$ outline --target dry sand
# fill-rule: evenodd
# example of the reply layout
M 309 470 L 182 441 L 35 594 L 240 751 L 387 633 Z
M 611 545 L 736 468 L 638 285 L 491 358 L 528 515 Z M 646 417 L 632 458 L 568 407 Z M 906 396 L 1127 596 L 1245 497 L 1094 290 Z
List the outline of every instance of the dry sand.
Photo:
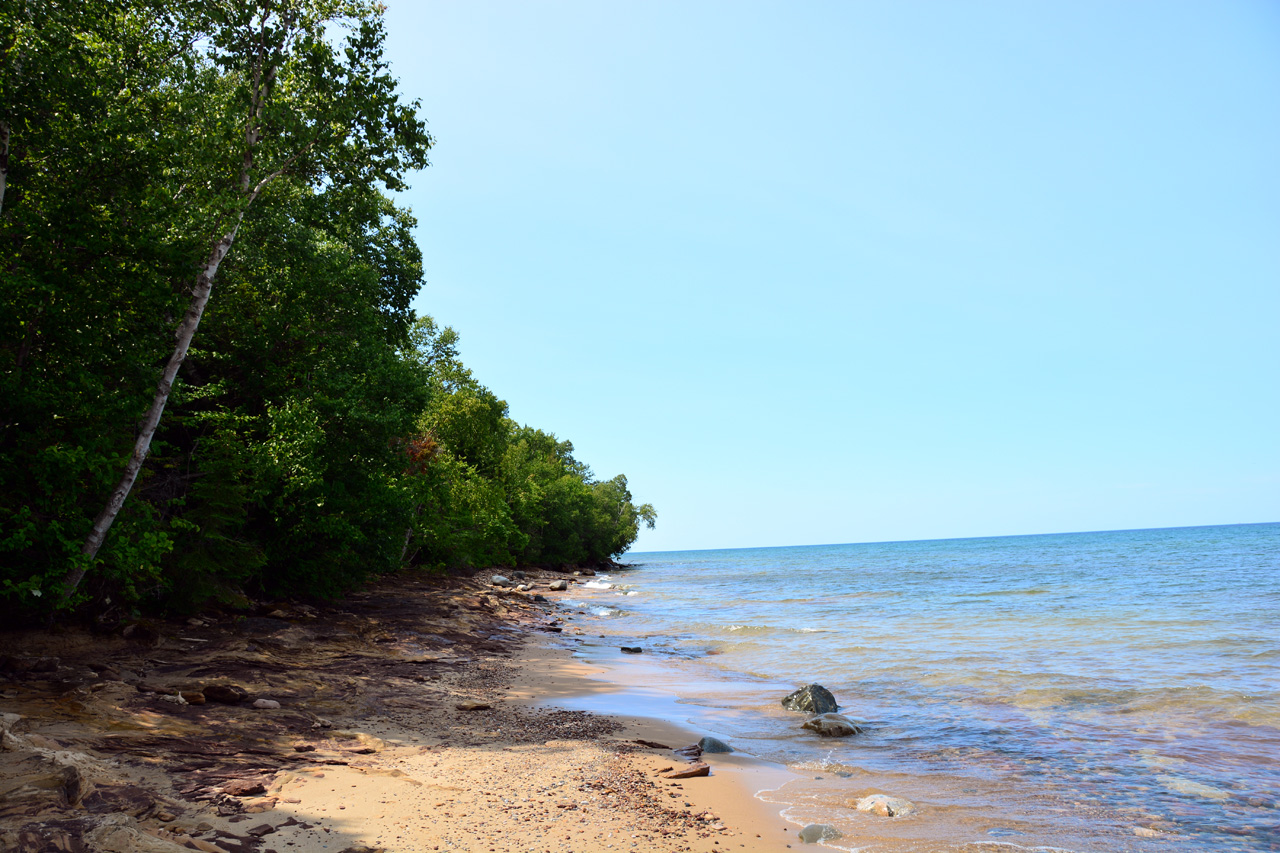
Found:
M 188 623 L 146 625 L 97 637 L 75 631 L 1 634 L 0 729 L 0 851 L 79 851 L 169 853 L 180 850 L 239 851 L 668 851 L 779 850 L 801 846 L 794 829 L 752 794 L 788 779 L 787 771 L 738 755 L 707 755 L 711 776 L 673 781 L 663 773 L 689 764 L 670 750 L 696 741 L 700 734 L 660 720 L 601 716 L 551 707 L 557 699 L 620 688 L 600 681 L 569 650 L 579 617 L 516 592 L 492 590 L 478 581 L 433 581 L 411 578 L 391 581 L 323 609 L 279 601 L 262 607 L 259 616 L 214 615 Z M 247 696 L 234 704 L 215 701 L 218 686 L 241 688 Z M 259 698 L 280 707 L 254 708 Z M 546 592 L 547 575 L 534 580 Z

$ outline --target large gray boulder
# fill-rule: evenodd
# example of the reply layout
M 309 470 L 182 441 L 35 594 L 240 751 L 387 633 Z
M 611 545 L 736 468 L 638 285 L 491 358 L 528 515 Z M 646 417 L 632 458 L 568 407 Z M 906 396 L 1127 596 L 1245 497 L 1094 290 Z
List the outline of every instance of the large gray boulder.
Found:
M 493 586 L 502 587 L 508 587 L 512 586 L 510 579 L 502 575 L 493 575 L 490 582 Z
M 837 713 L 825 713 L 811 718 L 802 724 L 802 728 L 816 732 L 820 737 L 845 737 L 862 733 L 863 729 L 848 717 Z
M 824 714 L 838 711 L 838 706 L 832 694 L 819 684 L 809 684 L 784 698 L 780 703 L 787 709 L 806 712 L 812 714 Z
M 556 580 L 558 581 L 553 581 L 549 584 L 548 588 L 553 591 L 565 591 L 568 587 L 568 582 L 564 580 Z

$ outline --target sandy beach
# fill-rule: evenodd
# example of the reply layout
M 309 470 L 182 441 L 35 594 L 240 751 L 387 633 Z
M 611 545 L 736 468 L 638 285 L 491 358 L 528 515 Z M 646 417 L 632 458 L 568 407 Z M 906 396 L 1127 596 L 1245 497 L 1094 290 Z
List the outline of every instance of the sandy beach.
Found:
M 799 844 L 795 828 L 753 794 L 788 778 L 784 769 L 735 754 L 705 755 L 709 777 L 667 778 L 693 764 L 671 750 L 696 742 L 703 735 L 659 719 L 599 715 L 556 707 L 556 700 L 627 689 L 572 656 L 571 648 L 587 617 L 556 605 L 549 574 L 532 576 L 530 593 L 492 588 L 486 576 L 448 581 L 414 577 L 392 579 L 329 606 L 270 601 L 245 614 L 205 614 L 187 621 L 140 623 L 97 634 L 72 629 L 5 634 L 0 701 L 4 732 L 0 763 L 0 849 L 7 851 L 208 851 L 405 851 L 782 850 Z

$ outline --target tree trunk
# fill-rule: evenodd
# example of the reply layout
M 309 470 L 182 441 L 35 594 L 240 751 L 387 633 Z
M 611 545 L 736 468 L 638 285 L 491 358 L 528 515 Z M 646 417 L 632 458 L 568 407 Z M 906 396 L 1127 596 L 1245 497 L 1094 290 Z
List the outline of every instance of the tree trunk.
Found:
M 7 186 L 7 175 L 9 168 L 10 139 L 11 133 L 9 123 L 0 121 L 0 213 L 3 212 L 4 199 Z
M 142 424 L 132 453 L 122 477 L 110 496 L 105 507 L 97 517 L 82 547 L 81 558 L 68 572 L 64 580 L 61 603 L 65 604 L 75 591 L 87 570 L 93 563 L 107 533 L 126 500 L 149 453 L 150 446 L 171 392 L 173 383 L 187 353 L 208 301 L 217 271 L 233 243 L 243 217 L 241 212 L 234 226 L 213 248 L 196 280 L 190 304 L 176 332 L 176 346 L 163 372 L 151 405 Z

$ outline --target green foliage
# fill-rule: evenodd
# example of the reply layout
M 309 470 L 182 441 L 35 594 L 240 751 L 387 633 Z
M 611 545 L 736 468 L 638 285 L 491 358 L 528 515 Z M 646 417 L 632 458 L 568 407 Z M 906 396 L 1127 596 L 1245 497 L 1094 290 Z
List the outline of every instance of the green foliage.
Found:
M 70 565 L 89 568 L 79 601 L 99 608 L 192 610 L 211 600 L 238 600 L 243 593 L 336 595 L 371 575 L 409 565 L 430 568 L 602 562 L 626 551 L 653 509 L 633 504 L 624 477 L 602 482 L 572 456 L 572 445 L 509 420 L 506 403 L 474 379 L 459 357 L 457 333 L 409 309 L 422 284 L 422 257 L 412 235 L 415 220 L 385 194 L 403 187 L 406 172 L 424 166 L 431 141 L 413 103 L 403 102 L 382 57 L 383 23 L 379 4 L 354 0 L 279 0 L 272 2 L 84 0 L 74 3 L 0 0 L 0 168 L 4 179 L 0 210 L 0 606 L 33 618 L 50 609 Z M 92 566 L 80 556 L 80 544 L 127 460 L 199 267 L 214 242 L 236 221 L 242 221 L 139 478 Z

